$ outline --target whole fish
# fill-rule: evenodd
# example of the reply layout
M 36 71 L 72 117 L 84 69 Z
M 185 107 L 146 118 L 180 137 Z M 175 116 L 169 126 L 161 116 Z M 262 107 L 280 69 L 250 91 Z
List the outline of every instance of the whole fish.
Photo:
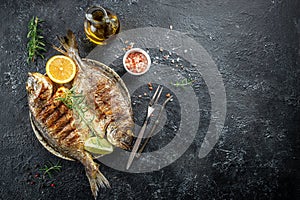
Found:
M 84 126 L 82 120 L 78 119 L 78 114 L 61 100 L 70 90 L 66 87 L 55 84 L 46 76 L 39 73 L 30 73 L 26 85 L 29 108 L 33 123 L 47 143 L 52 148 L 63 156 L 80 161 L 85 167 L 86 174 L 90 183 L 91 191 L 96 200 L 99 185 L 100 187 L 110 187 L 109 182 L 99 170 L 98 164 L 94 162 L 91 153 L 85 149 L 85 141 L 91 137 L 91 133 L 101 137 L 105 137 L 112 145 L 125 149 L 130 149 L 133 135 L 132 129 L 134 125 L 130 97 L 128 91 L 125 85 L 118 75 L 111 69 L 96 61 L 80 58 L 78 52 L 77 44 L 73 33 L 69 31 L 66 37 L 59 39 L 66 51 L 56 48 L 56 49 L 73 59 L 79 69 L 72 85 L 77 94 L 82 94 L 87 105 L 85 112 L 91 117 L 91 126 Z
M 130 95 L 122 79 L 110 68 L 98 62 L 91 60 L 84 60 L 79 56 L 77 43 L 75 36 L 70 29 L 65 37 L 59 37 L 60 42 L 66 51 L 56 47 L 53 47 L 65 55 L 70 57 L 76 64 L 78 68 L 77 74 L 73 82 L 73 86 L 77 93 L 83 94 L 86 98 L 87 103 L 92 110 L 95 111 L 97 116 L 103 124 L 103 131 L 107 133 L 107 138 L 110 143 L 118 147 L 125 149 L 129 149 L 134 134 L 132 131 L 134 125 L 133 118 Z
M 92 192 L 95 198 L 96 198 L 98 190 L 98 186 L 106 187 L 110 187 L 109 182 L 99 170 L 98 164 L 94 162 L 90 153 L 84 150 L 84 141 L 89 137 L 89 132 L 82 129 L 78 130 L 75 125 L 75 121 L 73 111 L 66 106 L 62 101 L 57 99 L 66 93 L 67 88 L 61 87 L 56 90 L 51 80 L 47 77 L 39 73 L 29 73 L 29 75 L 26 86 L 28 97 L 29 108 L 34 124 L 50 146 L 58 152 L 63 155 L 79 161 L 85 166 L 86 174 L 89 180 Z

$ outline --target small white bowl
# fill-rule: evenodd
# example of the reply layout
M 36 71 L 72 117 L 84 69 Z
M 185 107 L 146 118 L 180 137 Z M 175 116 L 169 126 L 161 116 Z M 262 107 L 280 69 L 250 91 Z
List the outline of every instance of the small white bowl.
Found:
M 123 58 L 123 65 L 126 71 L 131 74 L 134 75 L 140 75 L 144 74 L 149 70 L 151 65 L 151 61 L 150 57 L 148 53 L 142 49 L 138 48 L 133 48 L 129 50 L 125 53 L 125 54 Z M 143 54 L 146 57 L 147 61 L 147 65 L 145 70 L 141 72 L 137 73 L 129 70 L 126 65 L 126 58 L 127 58 L 129 54 L 134 53 L 136 52 Z

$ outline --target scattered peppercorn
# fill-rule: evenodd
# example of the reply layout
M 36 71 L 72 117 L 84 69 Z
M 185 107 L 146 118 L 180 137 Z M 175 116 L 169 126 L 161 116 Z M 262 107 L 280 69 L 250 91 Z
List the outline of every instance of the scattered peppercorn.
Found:
M 150 82 L 149 81 L 148 86 L 149 90 L 153 90 L 152 83 Z

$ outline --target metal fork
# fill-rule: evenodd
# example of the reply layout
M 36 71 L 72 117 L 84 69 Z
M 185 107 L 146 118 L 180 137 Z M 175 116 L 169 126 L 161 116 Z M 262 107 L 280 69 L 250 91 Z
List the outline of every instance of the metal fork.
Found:
M 138 137 L 134 145 L 131 153 L 128 160 L 126 168 L 128 170 L 131 165 L 136 154 L 143 137 L 145 131 L 147 126 L 148 121 L 151 115 L 154 111 L 155 110 L 154 105 L 157 104 L 158 101 L 160 97 L 163 90 L 163 89 L 164 88 L 159 85 L 154 94 L 148 105 L 147 114 L 147 116 L 145 121 L 142 127 L 139 132 Z
M 173 97 L 172 95 L 166 99 L 162 105 L 161 109 L 160 109 L 156 120 L 155 121 L 153 126 L 151 130 L 150 131 L 146 140 L 140 149 L 139 148 L 137 155 L 136 153 L 136 158 L 139 158 L 140 157 L 142 152 L 147 144 L 151 138 L 153 136 L 154 132 L 159 124 L 161 116 L 162 116 L 162 113 L 166 105 Z

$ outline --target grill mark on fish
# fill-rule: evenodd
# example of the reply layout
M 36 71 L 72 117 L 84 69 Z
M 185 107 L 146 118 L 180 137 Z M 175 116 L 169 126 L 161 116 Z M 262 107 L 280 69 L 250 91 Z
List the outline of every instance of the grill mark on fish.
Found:
M 68 109 L 64 104 L 59 104 L 57 108 L 53 110 L 53 112 L 48 117 L 45 121 L 46 126 L 50 128 L 51 127 L 56 124 L 59 119 L 65 114 L 67 113 Z M 59 128 L 58 126 L 57 128 Z
M 44 107 L 44 109 L 39 113 L 37 113 L 37 118 L 43 122 L 44 123 L 50 115 L 54 112 L 56 108 L 62 104 L 62 102 L 60 101 L 55 100 L 51 99 Z
M 60 118 L 58 118 L 56 122 L 50 126 L 49 125 L 49 130 L 52 132 L 56 131 L 57 132 L 61 131 L 68 123 L 70 123 L 71 118 L 72 120 L 72 116 L 68 114 L 62 114 Z
M 56 122 L 60 117 L 62 115 L 59 110 L 54 110 L 53 114 L 52 112 L 51 115 L 45 120 L 45 124 L 48 128 L 49 127 L 54 124 L 56 123 Z
M 69 135 L 69 137 L 65 138 L 65 141 L 68 146 L 69 146 L 75 143 L 79 140 L 79 135 L 74 133 L 75 132 L 71 132 Z M 73 133 L 75 134 L 72 134 Z
M 105 119 L 107 120 L 106 125 L 107 126 L 112 122 L 116 122 L 117 126 L 121 129 L 125 129 L 129 128 L 133 126 L 132 116 L 132 112 L 130 102 L 126 101 L 127 100 L 123 98 L 122 93 L 117 87 L 116 83 L 110 80 L 100 80 L 97 85 L 96 91 L 95 91 L 94 95 L 94 99 L 95 107 L 98 113 L 100 119 Z M 111 84 L 114 83 L 115 85 Z
M 111 94 L 111 89 L 112 89 L 109 81 L 99 81 L 97 88 L 94 95 L 95 107 L 98 112 L 100 119 L 102 119 L 106 118 L 113 113 L 112 110 L 111 99 L 115 97 L 116 96 Z
M 48 96 L 49 98 L 49 92 L 48 88 L 47 88 L 44 86 L 43 85 L 40 91 L 40 93 L 38 97 L 39 98 L 42 100 L 46 100 L 47 98 Z
M 62 143 L 65 142 L 65 138 L 67 138 L 75 129 L 70 123 L 66 125 L 61 131 L 56 134 L 54 134 L 56 139 L 60 142 L 58 143 Z

